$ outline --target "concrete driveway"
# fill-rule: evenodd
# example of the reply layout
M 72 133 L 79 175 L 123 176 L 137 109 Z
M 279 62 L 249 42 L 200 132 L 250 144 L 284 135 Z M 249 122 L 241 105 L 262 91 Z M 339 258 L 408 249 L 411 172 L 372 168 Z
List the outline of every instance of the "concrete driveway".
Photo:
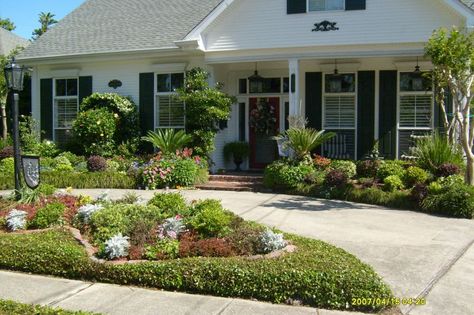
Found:
M 400 307 L 404 314 L 442 314 L 459 315 L 474 314 L 474 307 L 472 301 L 474 294 L 474 221 L 438 217 L 410 211 L 401 211 L 372 206 L 339 201 L 320 200 L 296 196 L 239 192 L 206 191 L 182 191 L 188 199 L 216 198 L 222 200 L 225 207 L 246 219 L 253 220 L 284 231 L 323 240 L 345 249 L 373 267 L 391 287 L 397 297 L 404 298 L 426 297 L 427 305 L 414 307 L 406 306 Z M 74 193 L 95 196 L 104 191 L 98 190 L 79 190 Z M 110 196 L 114 199 L 120 198 L 126 191 L 122 190 L 110 190 Z M 154 194 L 149 191 L 134 191 L 147 200 Z

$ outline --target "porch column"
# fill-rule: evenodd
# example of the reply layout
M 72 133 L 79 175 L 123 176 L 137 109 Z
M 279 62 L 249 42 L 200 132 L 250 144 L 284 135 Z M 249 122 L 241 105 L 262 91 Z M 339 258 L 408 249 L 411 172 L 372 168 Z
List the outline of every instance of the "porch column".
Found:
M 302 115 L 301 101 L 300 94 L 300 74 L 299 59 L 293 58 L 289 60 L 289 85 L 290 83 L 289 90 L 289 116 L 295 116 Z

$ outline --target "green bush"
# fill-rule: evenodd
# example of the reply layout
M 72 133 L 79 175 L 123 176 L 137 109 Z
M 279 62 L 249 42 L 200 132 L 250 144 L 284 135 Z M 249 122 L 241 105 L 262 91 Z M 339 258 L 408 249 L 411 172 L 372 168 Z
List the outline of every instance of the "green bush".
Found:
M 195 184 L 198 171 L 198 166 L 193 159 L 177 159 L 174 165 L 174 168 L 171 173 L 171 184 L 173 187 L 182 186 L 186 187 L 191 186 Z
M 163 259 L 174 259 L 178 258 L 179 254 L 179 240 L 169 239 L 166 238 L 159 241 L 153 245 L 149 245 L 145 247 L 145 257 L 150 260 Z
M 281 189 L 296 188 L 298 184 L 304 181 L 307 175 L 313 172 L 314 168 L 308 165 L 302 164 L 297 165 L 293 165 L 288 162 L 284 160 L 278 160 L 267 166 L 264 172 L 264 183 L 266 187 L 273 188 Z
M 304 238 L 286 234 L 285 238 L 298 247 L 297 251 L 280 258 L 251 260 L 244 258 L 191 258 L 151 262 L 137 264 L 109 265 L 95 263 L 87 259 L 84 249 L 76 242 L 69 232 L 58 230 L 28 235 L 10 234 L 0 234 L 0 268 L 27 272 L 121 284 L 143 286 L 165 290 L 231 297 L 254 299 L 276 303 L 284 303 L 288 300 L 298 300 L 306 305 L 320 308 L 377 312 L 381 306 L 356 306 L 351 303 L 352 299 L 367 296 L 375 296 L 382 299 L 392 297 L 390 290 L 372 268 L 347 252 L 321 241 Z
M 53 195 L 56 191 L 58 189 L 52 185 L 44 183 L 41 183 L 36 190 L 43 196 L 49 196 Z
M 457 183 L 456 182 L 444 186 L 438 183 L 439 188 L 435 189 L 430 185 L 427 197 L 422 201 L 421 205 L 422 209 L 428 212 L 433 213 L 462 218 L 472 219 L 474 212 L 474 187 L 466 185 L 463 183 Z
M 117 128 L 117 118 L 115 118 L 113 113 L 104 108 L 96 109 L 80 112 L 73 125 L 73 132 L 74 136 L 80 144 L 86 154 L 91 155 L 111 156 L 114 151 L 114 145 L 115 143 L 114 138 Z
M 54 159 L 54 166 L 55 170 L 63 172 L 69 172 L 73 170 L 73 167 L 71 161 L 65 156 L 62 155 L 55 158 Z
M 54 142 L 53 142 L 49 140 L 43 140 L 43 141 L 37 144 L 36 153 L 42 158 L 46 157 L 51 158 L 53 158 L 57 156 L 60 151 Z
M 94 93 L 83 100 L 79 110 L 82 112 L 97 109 L 104 109 L 114 114 L 117 120 L 117 130 L 114 137 L 115 142 L 118 144 L 124 143 L 140 135 L 140 130 L 138 120 L 138 113 L 136 104 L 129 98 L 113 93 Z
M 189 214 L 189 208 L 183 196 L 179 193 L 155 193 L 152 199 L 147 204 L 157 207 L 163 214 L 166 218 L 172 217 L 178 215 L 185 215 Z
M 420 168 L 415 166 L 410 166 L 406 171 L 404 178 L 404 180 L 406 187 L 412 187 L 417 184 L 422 184 L 429 180 L 430 175 L 428 172 Z
M 135 178 L 126 174 L 115 172 L 66 172 L 68 173 L 54 171 L 52 172 L 41 172 L 41 179 L 43 183 L 47 183 L 59 188 L 63 188 L 72 187 L 76 189 L 110 188 L 111 189 L 134 189 L 138 186 Z
M 43 207 L 38 210 L 34 218 L 29 224 L 30 227 L 38 229 L 42 229 L 61 224 L 63 223 L 63 215 L 67 207 L 63 204 L 58 202 L 54 202 Z
M 80 311 L 71 311 L 63 310 L 59 308 L 55 308 L 37 305 L 24 304 L 12 301 L 6 300 L 0 300 L 0 314 L 9 315 L 93 315 L 93 313 L 86 312 Z
M 380 160 L 362 160 L 357 162 L 357 176 L 360 178 L 372 178 L 376 177 L 377 172 L 380 166 L 381 162 Z
M 346 195 L 346 199 L 350 201 L 368 204 L 384 206 L 392 208 L 401 209 L 415 209 L 416 205 L 410 197 L 410 193 L 405 191 L 399 191 L 387 192 L 375 187 L 369 188 L 353 188 L 348 191 Z
M 230 231 L 229 226 L 234 216 L 223 208 L 219 200 L 206 199 L 195 203 L 192 210 L 194 215 L 187 221 L 198 233 L 204 237 L 215 237 L 224 235 Z
M 13 174 L 14 172 L 14 158 L 12 157 L 7 157 L 9 158 L 4 158 L 4 159 L 0 161 L 0 173 L 6 173 Z
M 377 172 L 377 176 L 380 180 L 384 180 L 387 177 L 393 175 L 397 176 L 400 178 L 404 178 L 405 173 L 404 164 L 402 161 L 392 160 L 385 160 L 387 161 L 382 161 L 382 162 Z
M 120 164 L 117 162 L 113 160 L 107 160 L 106 162 L 107 168 L 106 168 L 108 171 L 115 172 L 119 171 L 120 167 Z
M 330 169 L 339 171 L 345 174 L 349 179 L 355 177 L 356 173 L 356 165 L 354 162 L 345 160 L 332 160 L 330 165 Z
M 226 161 L 230 161 L 231 157 L 232 157 L 234 161 L 242 161 L 249 156 L 250 152 L 250 147 L 248 143 L 246 142 L 229 142 L 231 143 L 226 143 L 224 147 L 224 157 Z
M 184 130 L 166 129 L 160 129 L 156 131 L 149 131 L 146 137 L 142 137 L 142 140 L 148 142 L 152 144 L 154 148 L 159 149 L 161 153 L 165 154 L 173 154 L 177 151 L 184 149 L 187 144 L 192 140 L 192 136 L 187 134 Z
M 384 179 L 384 190 L 391 192 L 404 189 L 403 181 L 402 180 L 399 176 L 395 175 L 390 175 Z
M 79 156 L 71 152 L 67 151 L 60 153 L 59 156 L 60 157 L 64 157 L 68 159 L 73 166 L 86 161 L 85 157 L 81 156 Z

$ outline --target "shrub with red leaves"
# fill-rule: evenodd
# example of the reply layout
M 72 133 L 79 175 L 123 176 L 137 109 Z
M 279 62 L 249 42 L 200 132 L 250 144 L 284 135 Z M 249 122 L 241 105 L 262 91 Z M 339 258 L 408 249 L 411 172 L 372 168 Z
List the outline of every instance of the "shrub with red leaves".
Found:
M 8 147 L 4 147 L 1 151 L 0 149 L 0 161 L 6 158 L 13 157 L 14 153 L 13 147 L 11 146 L 6 146 Z
M 428 188 L 426 184 L 418 183 L 412 188 L 411 195 L 412 200 L 416 202 L 418 206 L 419 206 L 428 195 Z
M 360 177 L 366 178 L 367 177 L 374 178 L 376 175 L 381 163 L 379 160 L 362 160 L 357 163 L 357 175 Z
M 54 202 L 58 202 L 63 204 L 67 207 L 64 213 L 64 219 L 65 219 L 67 223 L 72 224 L 72 222 L 77 213 L 78 209 L 80 205 L 79 203 L 79 199 L 77 197 L 69 195 L 62 195 L 58 196 L 54 196 L 53 198 L 48 198 L 48 203 Z
M 186 233 L 180 238 L 179 255 L 181 257 L 194 257 L 198 256 L 211 257 L 224 257 L 235 256 L 231 243 L 227 239 L 219 238 L 213 238 L 197 240 L 195 234 Z
M 44 207 L 43 206 L 41 203 L 35 203 L 33 204 L 18 204 L 11 208 L 10 210 L 15 209 L 27 212 L 27 218 L 26 216 L 27 221 L 29 221 L 33 219 L 40 208 Z
M 438 167 L 436 174 L 439 177 L 447 177 L 453 175 L 455 175 L 460 173 L 460 169 L 457 165 L 450 163 L 444 163 Z
M 331 162 L 331 160 L 327 158 L 323 157 L 319 155 L 314 155 L 314 157 L 313 162 L 317 169 L 318 168 L 320 170 L 325 170 L 330 166 Z
M 343 186 L 348 182 L 348 178 L 346 174 L 338 170 L 331 170 L 333 171 L 328 172 L 325 177 L 325 184 L 330 187 L 341 187 Z
M 107 168 L 107 163 L 106 159 L 100 156 L 91 156 L 87 161 L 87 169 L 91 172 L 98 172 L 105 171 Z

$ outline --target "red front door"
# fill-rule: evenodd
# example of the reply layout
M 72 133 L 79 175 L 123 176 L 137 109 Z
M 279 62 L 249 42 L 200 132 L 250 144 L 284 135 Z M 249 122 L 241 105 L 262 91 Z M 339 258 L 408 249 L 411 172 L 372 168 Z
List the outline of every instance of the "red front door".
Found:
M 251 153 L 250 156 L 250 168 L 255 169 L 262 169 L 264 168 L 278 158 L 278 151 L 276 141 L 271 138 L 279 133 L 279 117 L 280 97 L 274 97 L 262 98 L 249 98 L 249 108 L 250 122 L 249 133 Z

